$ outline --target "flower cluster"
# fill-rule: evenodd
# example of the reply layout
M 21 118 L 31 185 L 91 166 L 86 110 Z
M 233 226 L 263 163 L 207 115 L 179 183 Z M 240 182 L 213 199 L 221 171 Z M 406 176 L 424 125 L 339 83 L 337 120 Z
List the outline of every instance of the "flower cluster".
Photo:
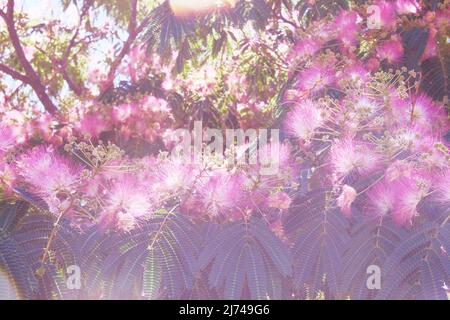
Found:
M 389 33 L 381 42 L 378 34 L 375 39 L 379 44 L 371 50 L 363 47 L 374 40 L 374 32 L 364 26 L 363 21 L 356 11 L 344 11 L 336 18 L 328 22 L 320 21 L 322 32 L 311 37 L 306 29 L 290 54 L 291 76 L 296 80 L 295 85 L 285 96 L 285 117 L 283 125 L 289 137 L 303 157 L 314 161 L 306 161 L 304 169 L 319 177 L 322 188 L 329 188 L 337 207 L 348 217 L 355 210 L 378 216 L 391 215 L 399 225 L 411 224 L 414 217 L 419 215 L 421 202 L 431 200 L 445 205 L 449 193 L 444 191 L 447 182 L 450 154 L 446 138 L 450 125 L 444 104 L 434 101 L 420 90 L 418 74 L 403 67 L 393 71 L 404 59 L 404 44 L 396 29 L 397 15 L 415 15 L 421 8 L 417 1 L 400 1 L 392 2 L 380 1 L 376 4 L 381 10 L 381 23 L 385 32 Z M 436 22 L 437 17 L 450 14 L 448 9 L 437 12 L 433 18 L 429 17 L 416 23 L 444 28 L 443 24 Z M 423 59 L 435 54 L 434 41 L 429 41 Z M 366 59 L 356 58 L 356 54 L 361 54 L 364 48 Z M 386 66 L 385 71 L 377 71 L 382 65 Z M 310 30 L 314 32 L 319 25 L 313 25 Z M 337 48 L 329 45 L 336 42 Z M 429 38 L 435 37 L 431 31 Z
M 155 71 L 163 75 L 158 94 L 143 93 L 109 104 L 86 98 L 58 119 L 27 106 L 18 111 L 5 104 L 0 108 L 0 180 L 2 189 L 7 193 L 22 197 L 38 197 L 55 217 L 66 213 L 79 226 L 96 223 L 106 228 L 130 230 L 142 220 L 154 217 L 159 211 L 174 208 L 196 219 L 231 221 L 259 215 L 279 230 L 281 214 L 290 208 L 297 193 L 300 169 L 317 178 L 321 188 L 330 189 L 334 203 L 349 218 L 356 207 L 374 215 L 390 215 L 401 225 L 409 224 L 419 213 L 419 205 L 426 198 L 448 206 L 450 200 L 448 143 L 445 138 L 450 126 L 443 104 L 435 101 L 421 90 L 417 73 L 401 67 L 406 58 L 404 41 L 398 25 L 402 20 L 411 18 L 415 27 L 428 26 L 427 42 L 419 61 L 438 55 L 436 36 L 448 27 L 449 8 L 441 8 L 431 14 L 422 14 L 422 3 L 414 0 L 374 1 L 380 11 L 379 30 L 370 29 L 362 10 L 341 10 L 336 16 L 313 21 L 309 27 L 295 30 L 295 43 L 289 46 L 268 28 L 257 35 L 236 30 L 237 41 L 231 47 L 232 57 L 222 61 L 219 68 L 211 58 L 198 68 L 187 68 L 176 77 L 157 55 L 148 56 L 144 46 L 135 46 L 117 68 L 118 76 L 136 83 Z M 280 104 L 283 115 L 280 127 L 289 139 L 276 145 L 279 151 L 279 172 L 269 176 L 260 175 L 258 165 L 243 165 L 218 161 L 212 157 L 200 163 L 186 163 L 167 156 L 174 146 L 174 131 L 180 127 L 189 127 L 194 119 L 216 124 L 222 129 L 234 119 L 233 125 L 243 128 L 272 124 L 277 116 L 272 104 L 277 104 L 282 80 L 288 80 L 290 90 L 283 90 Z M 115 83 L 97 70 L 90 70 L 89 81 L 103 90 Z M 115 145 L 130 145 L 139 140 L 144 155 L 124 152 Z M 263 79 L 251 78 L 255 69 Z M 147 150 L 149 145 L 157 145 L 156 152 Z M 181 100 L 182 109 L 175 106 L 175 99 Z

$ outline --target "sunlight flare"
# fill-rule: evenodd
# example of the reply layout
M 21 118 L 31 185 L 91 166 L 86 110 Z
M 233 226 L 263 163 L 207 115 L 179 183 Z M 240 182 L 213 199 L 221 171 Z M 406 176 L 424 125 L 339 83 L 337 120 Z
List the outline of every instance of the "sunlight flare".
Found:
M 217 9 L 234 7 L 238 0 L 188 0 L 190 1 L 182 0 L 170 0 L 170 4 L 171 8 L 176 16 L 191 16 L 197 14 L 204 14 Z

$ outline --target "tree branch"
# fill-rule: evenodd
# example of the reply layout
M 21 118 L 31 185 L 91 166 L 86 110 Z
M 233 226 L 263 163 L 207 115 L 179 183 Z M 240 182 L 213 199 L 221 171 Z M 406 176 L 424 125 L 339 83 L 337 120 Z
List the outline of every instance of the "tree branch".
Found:
M 106 87 L 105 91 L 109 89 L 113 82 L 117 69 L 120 65 L 122 61 L 127 54 L 131 48 L 132 44 L 139 34 L 143 29 L 146 23 L 146 20 L 142 21 L 138 27 L 137 24 L 137 8 L 138 0 L 131 0 L 130 4 L 131 6 L 131 10 L 130 19 L 128 27 L 128 37 L 123 46 L 116 59 L 112 63 L 109 72 L 107 76 L 108 85 Z
M 30 81 L 29 80 L 26 76 L 11 68 L 3 64 L 0 64 L 0 71 L 10 76 L 15 79 L 23 82 L 27 84 L 29 84 Z
M 4 20 L 7 26 L 8 33 L 18 59 L 20 64 L 24 70 L 28 81 L 27 83 L 32 87 L 47 112 L 48 112 L 52 115 L 58 115 L 58 109 L 47 94 L 46 89 L 41 80 L 39 76 L 33 68 L 29 61 L 27 59 L 23 49 L 21 45 L 19 37 L 15 28 L 14 19 L 14 0 L 8 0 L 7 6 L 7 10 L 6 14 L 2 12 L 1 16 Z M 15 74 L 16 76 L 19 74 Z
M 80 15 L 79 20 L 79 24 L 68 45 L 61 59 L 57 62 L 59 66 L 61 74 L 71 90 L 78 96 L 82 96 L 85 91 L 84 85 L 75 83 L 72 79 L 68 73 L 67 68 L 67 63 L 70 56 L 73 48 L 76 46 L 77 42 L 76 40 L 79 34 L 80 29 L 84 18 L 88 13 L 90 8 L 95 0 L 87 0 L 83 5 Z

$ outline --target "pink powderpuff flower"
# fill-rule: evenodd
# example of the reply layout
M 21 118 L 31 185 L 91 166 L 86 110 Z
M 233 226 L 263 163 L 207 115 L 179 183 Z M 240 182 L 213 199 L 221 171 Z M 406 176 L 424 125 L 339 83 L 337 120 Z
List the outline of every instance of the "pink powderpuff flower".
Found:
M 320 50 L 322 45 L 321 41 L 314 39 L 304 39 L 298 42 L 297 42 L 290 56 L 291 60 L 299 57 L 301 58 L 305 56 L 313 56 Z
M 350 79 L 356 82 L 359 82 L 366 83 L 368 79 L 370 72 L 370 71 L 365 68 L 362 64 L 358 63 L 352 63 L 352 64 L 343 69 L 341 76 L 340 74 L 340 79 L 345 80 Z
M 330 85 L 334 82 L 334 74 L 329 68 L 318 66 L 314 66 L 301 72 L 298 77 L 299 81 L 298 82 L 298 89 L 304 92 L 313 93 L 320 91 Z
M 372 99 L 367 96 L 362 96 L 354 99 L 355 102 L 353 106 L 354 108 L 357 113 L 361 113 L 369 115 L 373 115 L 374 114 L 382 108 L 381 104 L 376 100 Z
M 38 146 L 24 154 L 16 161 L 16 165 L 17 173 L 21 180 L 29 186 L 31 192 L 35 193 L 41 197 L 46 201 L 50 208 L 54 207 L 61 201 L 65 200 L 65 198 L 75 190 L 80 181 L 81 168 L 62 156 L 54 150 L 52 146 Z
M 357 12 L 351 11 L 342 11 L 335 21 L 335 27 L 338 32 L 338 39 L 342 41 L 345 46 L 349 46 L 353 45 L 356 41 L 360 31 L 359 23 L 362 21 L 360 17 Z
M 438 134 L 445 134 L 450 128 L 449 122 L 445 111 L 443 107 L 434 103 L 429 97 L 424 94 L 414 98 L 412 98 L 411 108 L 409 113 L 412 124 L 426 131 L 431 131 Z M 431 122 L 434 125 L 430 126 Z
M 277 192 L 272 194 L 271 194 L 268 199 L 268 207 L 270 208 L 274 208 L 278 209 L 285 210 L 289 209 L 292 202 L 292 200 L 288 194 L 284 192 Z
M 331 163 L 334 172 L 337 176 L 338 179 L 346 176 L 355 170 L 357 172 L 361 174 L 366 174 L 376 169 L 380 162 L 380 157 L 370 147 L 358 142 L 351 138 L 345 138 L 332 145 L 330 153 Z
M 166 161 L 160 164 L 156 167 L 155 174 L 157 178 L 157 182 L 155 184 L 155 191 L 159 194 L 167 194 L 176 195 L 180 191 L 187 191 L 191 189 L 195 181 L 196 176 L 200 173 L 191 165 L 185 164 L 180 160 L 178 161 Z
M 135 176 L 127 174 L 122 177 L 118 180 L 114 181 L 106 196 L 104 208 L 100 216 L 100 224 L 104 227 L 115 227 L 121 230 L 128 231 L 135 227 L 140 218 L 149 217 L 153 214 L 153 202 L 147 189 L 141 184 L 139 182 Z
M 420 202 L 429 192 L 429 182 L 417 177 L 412 177 L 410 178 L 405 178 L 397 180 L 393 185 L 396 190 L 397 195 L 392 214 L 394 221 L 400 225 L 412 224 L 412 218 L 419 215 L 417 208 Z
M 379 59 L 375 58 L 370 58 L 367 63 L 367 69 L 371 72 L 375 72 L 379 70 L 380 68 L 380 63 Z
M 344 215 L 344 216 L 349 217 L 351 216 L 351 207 L 352 203 L 356 200 L 357 194 L 356 190 L 352 187 L 348 185 L 344 185 L 342 189 L 342 193 L 340 195 L 337 199 L 337 205 L 341 210 Z
M 153 96 L 147 96 L 140 100 L 139 105 L 141 105 L 143 109 L 147 111 L 151 111 L 155 113 L 161 113 L 166 114 L 170 113 L 170 108 L 167 101 L 163 99 L 157 98 Z
M 450 125 L 444 107 L 441 105 L 437 104 L 424 94 L 423 94 L 418 96 L 413 96 L 408 99 L 395 98 L 391 99 L 391 107 L 392 105 L 395 120 L 400 127 L 409 128 L 414 130 L 422 134 L 431 134 L 439 136 L 446 133 L 450 129 Z M 434 126 L 429 126 L 431 122 Z
M 208 181 L 197 188 L 198 195 L 197 199 L 200 204 L 199 210 L 201 210 L 213 218 L 221 217 L 227 220 L 233 220 L 242 218 L 242 213 L 240 209 L 241 202 L 244 196 L 243 184 L 245 180 L 243 176 L 239 174 L 233 174 L 226 172 L 217 172 L 207 180 Z
M 368 206 L 368 211 L 371 215 L 376 216 L 384 217 L 390 215 L 394 208 L 397 198 L 397 191 L 392 185 L 392 184 L 386 181 L 381 181 L 367 191 L 367 197 L 369 201 Z
M 321 111 L 312 100 L 307 99 L 297 104 L 287 115 L 284 122 L 284 126 L 288 134 L 295 138 L 300 139 L 307 141 L 311 139 L 314 135 L 316 130 L 324 124 L 324 119 Z
M 377 54 L 378 58 L 382 60 L 386 60 L 391 64 L 395 64 L 400 62 L 403 57 L 404 53 L 404 49 L 401 41 L 395 38 L 391 38 L 393 39 L 387 41 L 377 48 Z
M 430 170 L 434 170 L 436 169 L 441 170 L 449 167 L 448 154 L 448 146 L 444 143 L 436 138 L 429 136 L 423 138 L 423 143 L 417 150 L 418 153 L 423 155 L 421 160 L 424 166 L 425 167 Z
M 128 104 L 123 104 L 116 106 L 113 107 L 112 114 L 113 120 L 117 123 L 122 123 L 124 122 L 132 116 L 135 111 L 135 107 L 131 104 L 126 103 Z
M 397 14 L 417 14 L 421 9 L 421 5 L 415 0 L 396 0 L 395 5 Z

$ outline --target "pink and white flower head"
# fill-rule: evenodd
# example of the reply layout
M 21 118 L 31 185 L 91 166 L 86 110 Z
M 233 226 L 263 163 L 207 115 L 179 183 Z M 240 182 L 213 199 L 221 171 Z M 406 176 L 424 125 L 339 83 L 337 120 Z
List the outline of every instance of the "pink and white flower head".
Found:
M 410 112 L 412 124 L 420 128 L 425 131 L 430 131 L 434 132 L 438 134 L 446 133 L 450 128 L 448 119 L 443 107 L 436 104 L 426 95 L 423 94 L 413 99 Z
M 239 174 L 231 174 L 227 172 L 217 171 L 205 183 L 197 188 L 198 193 L 198 197 L 197 199 L 200 204 L 199 210 L 201 210 L 208 215 L 213 218 L 223 217 L 227 220 L 232 220 L 241 218 L 240 205 L 244 195 L 244 177 Z
M 305 56 L 312 56 L 317 53 L 320 49 L 322 45 L 321 41 L 314 39 L 302 39 L 296 44 L 291 55 L 291 59 L 298 58 L 302 58 Z
M 360 28 L 359 24 L 362 20 L 358 13 L 353 11 L 342 11 L 336 19 L 335 22 L 335 27 L 338 33 L 338 37 L 342 42 L 345 46 L 350 46 L 354 44 L 360 32 Z
M 352 81 L 365 83 L 368 79 L 370 72 L 370 71 L 365 68 L 362 64 L 356 63 L 352 63 L 352 64 L 343 69 L 341 76 L 339 77 L 344 80 L 351 79 Z
M 342 178 L 353 172 L 356 172 L 360 174 L 366 174 L 375 170 L 380 165 L 380 156 L 369 147 L 362 143 L 356 141 L 352 138 L 345 138 L 333 144 L 330 153 L 330 160 L 333 171 L 337 178 Z
M 394 38 L 392 39 L 387 41 L 377 48 L 377 57 L 381 60 L 385 60 L 389 62 L 391 64 L 396 64 L 400 62 L 404 55 L 404 50 L 402 42 L 398 39 Z
M 350 217 L 352 212 L 351 207 L 352 203 L 356 200 L 357 194 L 356 190 L 352 187 L 348 185 L 344 185 L 342 188 L 342 191 L 340 195 L 337 199 L 337 205 L 341 210 L 343 214 L 347 217 Z
M 303 71 L 299 74 L 298 79 L 298 89 L 304 92 L 310 93 L 315 93 L 322 90 L 334 82 L 334 72 L 329 69 L 329 68 L 316 65 L 310 68 Z
M 420 202 L 428 193 L 430 188 L 429 181 L 424 180 L 419 177 L 412 177 L 410 178 L 405 178 L 397 180 L 392 186 L 396 191 L 397 196 L 392 213 L 394 221 L 401 225 L 411 224 L 413 217 L 420 215 L 417 210 Z
M 450 124 L 443 106 L 437 104 L 424 94 L 417 96 L 413 96 L 408 99 L 395 98 L 391 100 L 394 115 L 394 119 L 400 127 L 405 127 L 414 128 L 418 133 L 438 135 L 439 136 L 447 132 L 450 128 Z
M 397 197 L 396 190 L 391 183 L 385 181 L 381 181 L 368 190 L 366 195 L 369 201 L 368 206 L 368 211 L 371 215 L 376 216 L 387 216 L 391 214 L 394 208 L 396 201 Z
M 293 137 L 301 140 L 308 141 L 314 136 L 315 132 L 319 127 L 323 125 L 324 119 L 321 109 L 311 100 L 307 99 L 297 104 L 292 110 L 288 112 L 284 122 L 284 126 L 288 134 Z
M 21 156 L 16 162 L 16 166 L 19 177 L 29 188 L 31 192 L 36 193 L 46 201 L 50 208 L 55 206 L 59 200 L 63 200 L 76 189 L 80 181 L 81 168 L 54 150 L 52 146 L 40 146 L 34 148 Z
M 146 217 L 151 217 L 153 208 L 153 203 L 148 189 L 141 184 L 140 183 L 135 176 L 126 174 L 120 179 L 113 182 L 110 190 L 108 191 L 103 211 L 100 216 L 100 224 L 107 227 L 116 227 L 122 230 L 128 231 L 137 225 L 139 219 Z
M 355 103 L 353 105 L 354 110 L 359 114 L 364 115 L 370 116 L 374 114 L 382 108 L 381 104 L 376 100 L 372 99 L 367 96 L 362 96 L 355 99 Z
M 132 116 L 135 112 L 135 108 L 136 107 L 131 104 L 127 103 L 128 104 L 123 104 L 116 106 L 113 107 L 112 114 L 113 120 L 117 123 L 122 123 L 124 122 Z
M 166 114 L 170 113 L 170 108 L 167 101 L 153 96 L 147 96 L 142 99 L 141 99 L 139 103 L 145 111 L 146 110 L 151 111 L 155 113 L 162 113 Z
M 155 174 L 158 178 L 155 184 L 156 190 L 154 191 L 163 194 L 175 194 L 180 191 L 187 191 L 191 189 L 195 181 L 195 177 L 200 174 L 197 169 L 191 165 L 184 164 L 181 160 L 175 160 L 171 161 L 165 161 L 157 166 Z

